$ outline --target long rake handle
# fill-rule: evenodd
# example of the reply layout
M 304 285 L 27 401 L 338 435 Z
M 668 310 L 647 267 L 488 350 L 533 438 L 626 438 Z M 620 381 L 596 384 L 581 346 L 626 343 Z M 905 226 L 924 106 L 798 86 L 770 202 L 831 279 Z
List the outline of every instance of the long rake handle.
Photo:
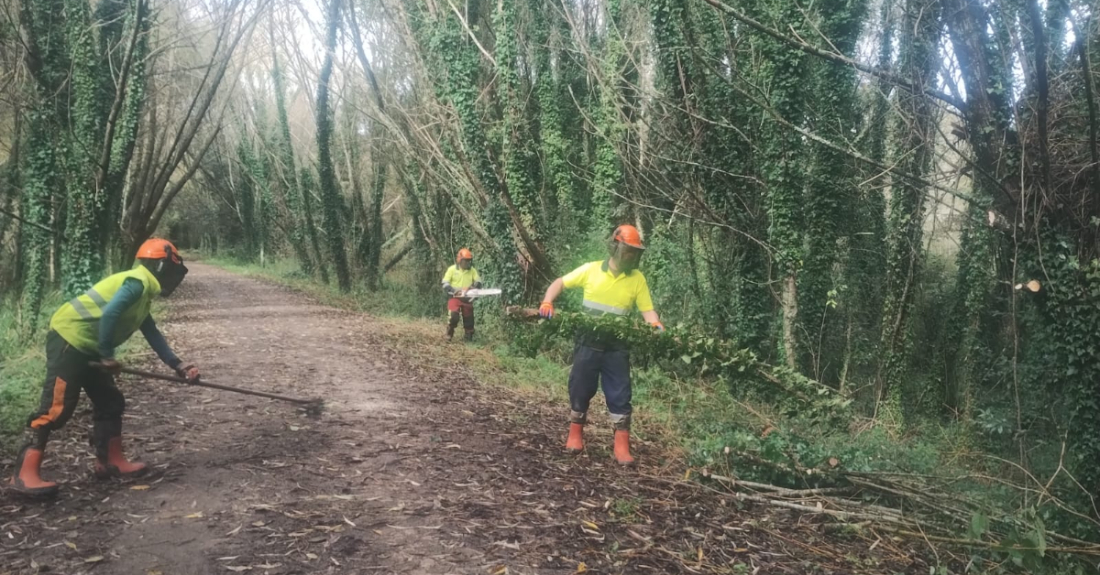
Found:
M 123 367 L 120 372 L 155 379 L 222 390 L 238 393 L 263 397 L 301 404 L 314 404 L 319 401 L 316 399 L 307 399 L 294 397 L 225 385 L 201 380 L 191 381 L 185 378 L 167 375 L 135 369 Z

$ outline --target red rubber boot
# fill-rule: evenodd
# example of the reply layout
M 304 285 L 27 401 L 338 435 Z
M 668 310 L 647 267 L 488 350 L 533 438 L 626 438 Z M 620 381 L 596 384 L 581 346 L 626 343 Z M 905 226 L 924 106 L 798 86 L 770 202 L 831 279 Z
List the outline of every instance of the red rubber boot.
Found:
M 566 451 L 570 454 L 575 455 L 580 453 L 584 450 L 583 431 L 583 424 L 579 423 L 571 423 L 566 445 Z
M 618 464 L 624 466 L 632 466 L 636 463 L 630 452 L 630 432 L 627 430 L 615 430 L 614 443 L 614 456 Z
M 40 469 L 43 456 L 43 450 L 28 446 L 22 450 L 16 462 L 16 472 L 9 482 L 12 490 L 20 494 L 33 497 L 52 497 L 58 493 L 59 488 L 56 483 L 43 480 L 40 475 Z
M 144 463 L 127 461 L 123 453 L 121 435 L 107 439 L 107 455 L 105 459 L 97 455 L 95 466 L 95 474 L 97 478 L 120 477 L 136 477 L 144 474 L 148 468 Z

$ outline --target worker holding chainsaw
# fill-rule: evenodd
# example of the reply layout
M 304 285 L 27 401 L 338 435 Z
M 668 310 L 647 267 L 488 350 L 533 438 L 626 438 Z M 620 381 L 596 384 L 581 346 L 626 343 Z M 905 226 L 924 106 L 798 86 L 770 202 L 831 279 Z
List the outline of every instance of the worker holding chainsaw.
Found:
M 482 284 L 479 272 L 472 266 L 473 254 L 468 248 L 461 248 L 456 257 L 456 264 L 449 267 L 445 273 L 442 282 L 443 289 L 448 296 L 449 321 L 446 333 L 448 340 L 452 339 L 461 316 L 465 333 L 465 341 L 472 341 L 474 333 L 473 299 L 466 297 L 467 290 L 481 288 Z
M 635 459 L 630 455 L 631 386 L 628 344 L 619 338 L 604 334 L 577 332 L 573 362 L 568 384 L 571 407 L 570 426 L 566 446 L 567 451 L 576 455 L 584 449 L 583 427 L 586 423 L 589 404 L 601 383 L 614 428 L 614 457 L 620 465 L 632 465 Z M 585 312 L 596 315 L 626 315 L 636 308 L 647 322 L 660 331 L 665 330 L 654 308 L 646 279 L 638 268 L 644 248 L 638 229 L 630 225 L 621 225 L 614 230 L 609 247 L 609 259 L 587 263 L 553 282 L 547 290 L 539 310 L 540 317 L 551 318 L 554 312 L 553 302 L 565 288 L 583 288 L 583 305 Z
M 150 314 L 153 298 L 170 296 L 186 275 L 187 269 L 174 245 L 164 239 L 150 239 L 141 245 L 137 254 L 137 264 L 130 270 L 109 276 L 59 308 L 50 321 L 46 344 L 47 374 L 39 408 L 28 420 L 28 441 L 19 453 L 10 486 L 15 492 L 32 496 L 52 496 L 58 492 L 58 484 L 43 480 L 40 475 L 41 462 L 51 432 L 64 426 L 71 417 L 83 390 L 93 403 L 93 428 L 91 443 L 95 451 L 95 475 L 100 478 L 138 476 L 146 471 L 146 465 L 126 460 L 122 446 L 122 419 L 126 399 L 115 385 L 114 376 L 122 368 L 114 356 L 115 349 L 139 329 L 162 361 L 187 380 L 196 381 L 200 372 L 195 366 L 184 363 L 173 353 Z

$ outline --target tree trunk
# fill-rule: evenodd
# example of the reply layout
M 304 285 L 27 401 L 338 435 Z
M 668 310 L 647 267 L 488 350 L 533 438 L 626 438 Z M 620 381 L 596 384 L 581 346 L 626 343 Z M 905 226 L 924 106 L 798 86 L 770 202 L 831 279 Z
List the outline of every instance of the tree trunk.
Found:
M 920 274 L 923 224 L 925 211 L 925 187 L 907 178 L 895 177 L 892 181 L 887 237 L 886 278 L 881 341 L 882 349 L 875 382 L 876 398 L 876 413 L 882 402 L 888 399 L 899 403 L 909 355 L 909 327 L 914 299 L 915 284 Z M 898 91 L 897 96 L 898 117 L 895 123 L 892 151 L 898 171 L 923 178 L 931 168 L 936 118 L 934 106 L 928 97 L 920 93 Z M 940 33 L 937 3 L 926 0 L 907 0 L 903 19 L 899 73 L 908 76 L 913 86 L 933 85 L 940 65 L 937 50 Z
M 336 179 L 335 171 L 331 150 L 333 130 L 333 111 L 329 108 L 330 86 L 342 0 L 331 0 L 328 9 L 325 47 L 326 53 L 318 82 L 316 120 L 320 187 L 328 247 L 328 252 L 333 261 L 340 290 L 346 292 L 350 290 L 351 280 L 343 234 L 343 224 L 341 216 L 343 212 L 343 200 Z

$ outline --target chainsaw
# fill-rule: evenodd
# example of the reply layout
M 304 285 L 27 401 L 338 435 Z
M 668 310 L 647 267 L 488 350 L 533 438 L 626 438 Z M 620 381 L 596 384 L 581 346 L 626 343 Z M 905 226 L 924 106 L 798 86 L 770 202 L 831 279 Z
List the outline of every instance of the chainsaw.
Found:
M 501 288 L 487 288 L 479 289 L 475 288 L 465 290 L 460 298 L 465 299 L 469 299 L 471 300 L 483 297 L 496 296 L 503 294 Z

